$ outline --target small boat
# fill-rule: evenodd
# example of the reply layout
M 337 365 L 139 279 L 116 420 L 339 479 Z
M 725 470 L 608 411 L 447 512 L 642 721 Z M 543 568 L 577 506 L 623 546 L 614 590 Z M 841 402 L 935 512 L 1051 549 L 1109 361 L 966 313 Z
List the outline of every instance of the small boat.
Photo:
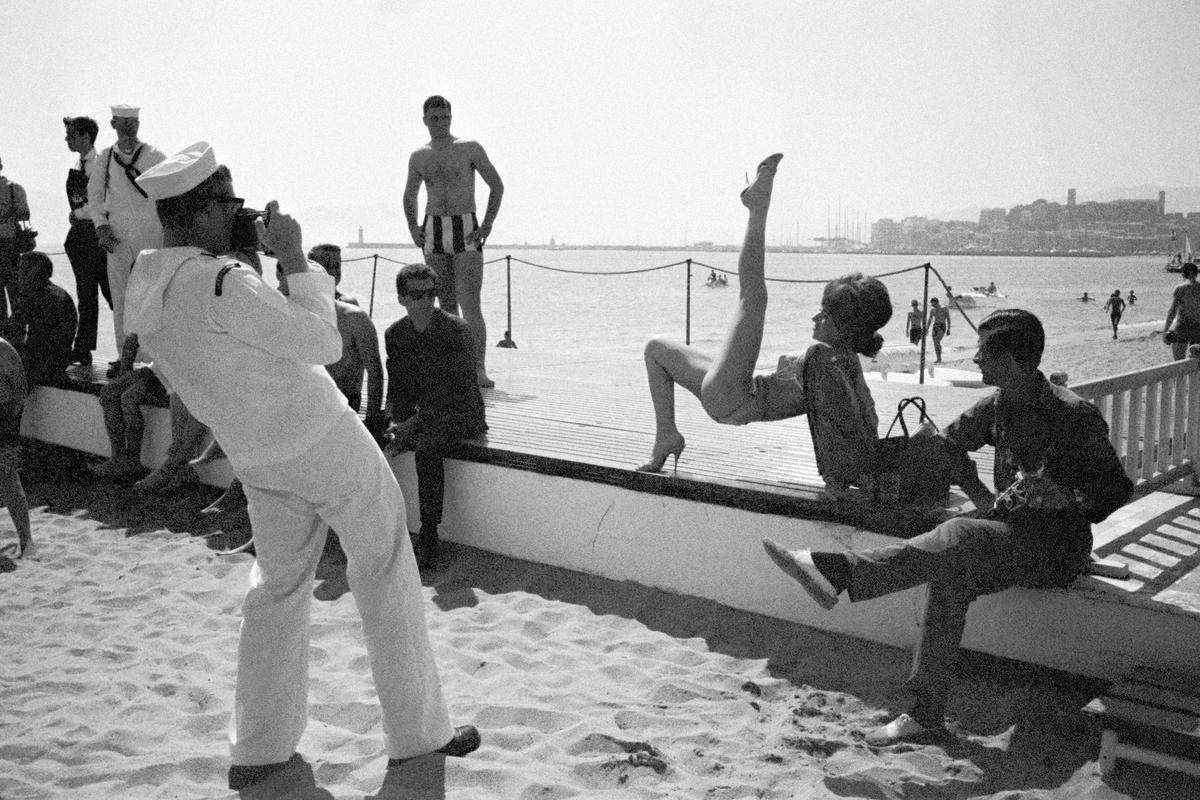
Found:
M 1165 268 L 1168 273 L 1180 273 L 1184 264 L 1189 262 L 1194 263 L 1194 254 L 1190 242 L 1189 234 L 1185 232 L 1184 239 L 1184 243 L 1182 249 L 1170 256 Z M 1176 236 L 1173 231 L 1172 238 L 1172 242 L 1176 242 Z
M 718 275 L 710 275 L 706 281 L 706 286 L 709 288 L 722 288 L 728 286 L 728 277 L 724 274 L 720 274 Z
M 987 286 L 979 286 L 973 287 L 973 292 L 988 297 L 1005 298 L 1006 296 L 1000 292 L 994 283 L 992 283 Z
M 962 308 L 972 308 L 981 305 L 995 305 L 994 301 L 998 299 L 1003 299 L 1007 297 L 999 292 L 991 293 L 976 291 L 957 293 L 952 296 L 952 301 Z

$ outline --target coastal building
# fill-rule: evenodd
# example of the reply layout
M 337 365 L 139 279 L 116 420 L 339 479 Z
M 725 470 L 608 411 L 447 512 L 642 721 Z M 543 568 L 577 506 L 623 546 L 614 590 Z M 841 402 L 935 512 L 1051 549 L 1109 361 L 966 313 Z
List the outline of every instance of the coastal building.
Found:
M 1157 198 L 1078 202 L 1076 189 L 1068 188 L 1065 204 L 1042 199 L 1009 208 L 985 208 L 980 211 L 978 222 L 937 220 L 923 217 L 908 217 L 897 223 L 890 219 L 880 219 L 871 226 L 871 249 L 878 252 L 910 252 L 967 253 L 974 252 L 1125 255 L 1156 254 L 1171 251 L 1171 241 L 1181 241 L 1185 234 L 1193 241 L 1200 241 L 1200 212 L 1166 214 L 1166 191 L 1159 191 Z

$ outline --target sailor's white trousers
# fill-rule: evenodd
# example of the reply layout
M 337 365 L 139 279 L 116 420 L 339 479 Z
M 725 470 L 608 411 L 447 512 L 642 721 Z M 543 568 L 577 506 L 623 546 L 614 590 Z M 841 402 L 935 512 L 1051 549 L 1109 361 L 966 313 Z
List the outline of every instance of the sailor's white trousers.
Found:
M 347 576 L 362 621 L 368 655 L 381 708 L 388 757 L 405 759 L 443 747 L 454 736 L 426 628 L 422 588 L 407 530 L 403 495 L 384 457 L 356 415 L 348 409 L 319 444 L 288 462 L 236 470 L 245 486 L 256 554 L 243 609 L 235 706 L 229 732 L 233 765 L 258 765 L 287 761 L 296 751 L 307 720 L 309 617 L 315 573 L 329 526 L 337 531 L 348 559 Z

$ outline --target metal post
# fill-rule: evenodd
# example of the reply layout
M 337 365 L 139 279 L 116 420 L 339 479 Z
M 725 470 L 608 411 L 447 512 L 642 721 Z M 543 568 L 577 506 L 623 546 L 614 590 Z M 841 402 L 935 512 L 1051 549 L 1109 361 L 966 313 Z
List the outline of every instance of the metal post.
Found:
M 369 317 L 373 317 L 373 309 L 376 284 L 376 278 L 378 259 L 379 258 L 378 254 L 374 254 L 373 257 L 372 281 L 369 302 Z
M 690 291 L 692 272 L 691 273 L 692 263 L 692 259 L 688 258 L 686 261 L 687 268 L 686 273 L 686 281 L 685 294 L 686 298 L 685 309 L 685 344 L 690 345 L 691 300 L 691 295 Z
M 507 337 L 506 341 L 512 341 L 515 347 L 515 340 L 512 339 L 512 298 L 511 275 L 511 255 L 505 255 L 506 265 L 506 279 L 507 301 Z
M 926 344 L 929 333 L 928 328 L 928 311 L 930 263 L 927 262 L 923 265 L 924 269 L 924 282 L 922 312 L 922 333 L 920 345 L 919 370 L 919 383 L 924 384 L 926 356 Z

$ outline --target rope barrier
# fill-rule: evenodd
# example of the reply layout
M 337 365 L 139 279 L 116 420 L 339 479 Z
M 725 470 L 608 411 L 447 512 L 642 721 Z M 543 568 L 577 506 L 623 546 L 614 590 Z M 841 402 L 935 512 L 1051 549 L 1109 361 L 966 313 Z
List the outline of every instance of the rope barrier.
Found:
M 508 290 L 508 341 L 512 331 L 511 312 L 511 265 L 513 261 L 538 269 L 565 274 L 607 276 L 617 276 L 649 273 L 681 266 L 687 266 L 687 317 L 685 340 L 690 341 L 690 298 L 691 270 L 693 266 L 727 275 L 738 276 L 738 271 L 689 259 L 651 267 L 610 271 L 582 270 L 548 266 L 507 255 L 484 262 L 485 266 L 505 261 Z M 926 270 L 926 306 L 923 310 L 923 317 L 928 319 L 928 275 L 931 271 L 944 288 L 949 301 L 976 334 L 978 328 L 953 294 L 951 286 L 931 264 L 927 262 L 919 265 L 871 275 L 879 279 L 921 270 Z M 405 262 L 376 253 L 353 258 L 343 259 L 342 263 L 347 264 L 365 261 L 373 261 L 370 301 L 368 314 L 373 317 L 377 267 L 380 260 L 404 267 L 418 262 Z M 824 284 L 831 280 L 826 278 L 808 279 L 768 278 L 763 279 L 768 282 L 791 284 Z M 921 364 L 923 383 L 924 355 L 924 341 L 922 341 Z M 64 256 L 65 251 L 45 253 L 49 256 Z

